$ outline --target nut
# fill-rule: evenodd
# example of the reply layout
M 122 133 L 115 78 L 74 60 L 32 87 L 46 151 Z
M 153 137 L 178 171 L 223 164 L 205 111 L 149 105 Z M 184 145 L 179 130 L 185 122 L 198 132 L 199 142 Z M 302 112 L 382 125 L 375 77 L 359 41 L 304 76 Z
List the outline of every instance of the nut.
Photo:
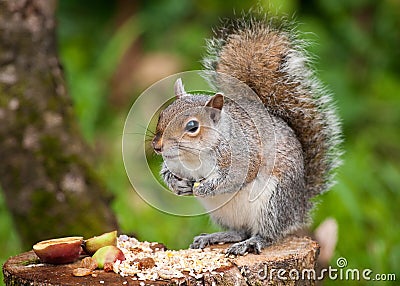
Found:
M 144 257 L 146 258 L 139 259 L 138 264 L 138 269 L 141 270 L 151 268 L 155 266 L 155 260 L 150 257 Z
M 92 274 L 92 270 L 90 269 L 80 267 L 75 269 L 74 269 L 72 273 L 74 275 L 72 276 L 80 277 L 87 276 Z
M 98 267 L 98 263 L 97 262 L 94 258 L 90 257 L 85 257 L 81 262 L 81 267 L 84 268 L 92 270 L 94 270 Z

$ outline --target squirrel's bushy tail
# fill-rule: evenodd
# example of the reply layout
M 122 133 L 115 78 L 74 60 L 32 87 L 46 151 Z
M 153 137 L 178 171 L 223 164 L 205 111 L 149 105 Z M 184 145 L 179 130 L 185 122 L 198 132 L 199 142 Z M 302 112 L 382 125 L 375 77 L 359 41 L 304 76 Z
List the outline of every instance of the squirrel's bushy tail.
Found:
M 232 76 L 247 84 L 257 93 L 270 113 L 283 119 L 294 131 L 303 147 L 305 164 L 306 180 L 306 186 L 311 195 L 316 195 L 328 189 L 333 183 L 334 170 L 340 163 L 340 150 L 341 136 L 340 125 L 331 96 L 322 86 L 315 76 L 310 66 L 312 61 L 305 51 L 305 42 L 299 40 L 292 23 L 287 20 L 279 20 L 279 24 L 274 23 L 278 19 L 270 20 L 261 20 L 253 18 L 242 19 L 223 27 L 217 34 L 215 38 L 208 41 L 208 56 L 204 58 L 203 63 L 206 69 L 224 73 Z

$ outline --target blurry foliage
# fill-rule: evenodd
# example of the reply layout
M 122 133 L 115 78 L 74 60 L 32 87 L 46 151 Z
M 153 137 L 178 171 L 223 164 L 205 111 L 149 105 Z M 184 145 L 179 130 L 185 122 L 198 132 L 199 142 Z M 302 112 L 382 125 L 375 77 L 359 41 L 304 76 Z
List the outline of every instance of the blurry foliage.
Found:
M 343 256 L 348 260 L 350 268 L 370 268 L 375 273 L 395 273 L 400 280 L 400 94 L 400 1 L 336 0 L 318 1 L 292 0 L 276 1 L 262 1 L 260 5 L 273 13 L 295 15 L 306 38 L 314 43 L 308 50 L 317 57 L 315 65 L 319 76 L 334 94 L 343 123 L 345 143 L 344 163 L 337 178 L 338 184 L 329 192 L 321 196 L 314 214 L 314 227 L 328 217 L 334 217 L 339 223 L 339 240 L 332 264 L 336 268 L 336 258 Z M 143 91 L 133 87 L 129 93 L 126 106 L 117 107 L 110 104 L 110 79 L 120 59 L 132 43 L 139 42 L 138 58 L 157 52 L 165 53 L 178 58 L 181 63 L 181 71 L 200 68 L 199 60 L 204 52 L 204 38 L 211 36 L 211 28 L 219 24 L 221 18 L 233 17 L 233 13 L 257 7 L 256 1 L 217 1 L 213 0 L 197 1 L 133 1 L 134 11 L 121 26 L 117 24 L 118 5 L 129 5 L 128 1 L 96 1 L 60 0 L 58 17 L 59 23 L 59 50 L 66 73 L 66 78 L 83 134 L 98 152 L 99 171 L 115 195 L 114 208 L 124 233 L 133 233 L 143 240 L 155 240 L 166 243 L 171 248 L 187 247 L 194 235 L 216 229 L 205 216 L 190 218 L 175 217 L 160 212 L 145 204 L 131 188 L 124 170 L 121 155 L 121 142 L 124 119 L 135 98 Z M 10 231 L 12 223 L 2 206 L 0 210 L 0 238 L 2 247 L 1 260 L 20 251 L 15 232 Z M 390 285 L 388 281 L 378 285 Z M 357 285 L 361 282 L 346 282 Z M 327 281 L 328 286 L 335 281 Z

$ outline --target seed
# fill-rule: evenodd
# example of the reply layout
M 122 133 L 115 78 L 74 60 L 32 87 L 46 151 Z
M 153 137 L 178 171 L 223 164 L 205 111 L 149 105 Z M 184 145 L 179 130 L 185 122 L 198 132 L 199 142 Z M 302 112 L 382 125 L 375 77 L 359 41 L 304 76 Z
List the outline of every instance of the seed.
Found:
M 72 276 L 80 277 L 87 276 L 92 274 L 92 270 L 90 269 L 80 267 L 75 269 L 74 269 L 72 273 L 74 275 Z

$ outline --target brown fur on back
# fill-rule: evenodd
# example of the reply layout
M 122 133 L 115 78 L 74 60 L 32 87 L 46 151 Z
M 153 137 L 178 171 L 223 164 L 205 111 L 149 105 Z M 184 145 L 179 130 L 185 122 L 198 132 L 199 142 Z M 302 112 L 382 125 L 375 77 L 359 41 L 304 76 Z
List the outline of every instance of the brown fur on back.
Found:
M 306 181 L 307 188 L 312 195 L 320 194 L 332 185 L 333 171 L 340 163 L 340 156 L 339 145 L 341 141 L 339 122 L 330 96 L 315 77 L 310 65 L 310 60 L 304 49 L 305 43 L 298 39 L 293 29 L 283 27 L 286 25 L 275 25 L 270 21 L 251 19 L 244 19 L 234 22 L 232 31 L 222 30 L 222 35 L 209 41 L 209 56 L 204 59 L 205 68 L 230 75 L 247 84 L 256 92 L 270 113 L 283 119 L 294 131 L 301 144 L 304 153 Z

